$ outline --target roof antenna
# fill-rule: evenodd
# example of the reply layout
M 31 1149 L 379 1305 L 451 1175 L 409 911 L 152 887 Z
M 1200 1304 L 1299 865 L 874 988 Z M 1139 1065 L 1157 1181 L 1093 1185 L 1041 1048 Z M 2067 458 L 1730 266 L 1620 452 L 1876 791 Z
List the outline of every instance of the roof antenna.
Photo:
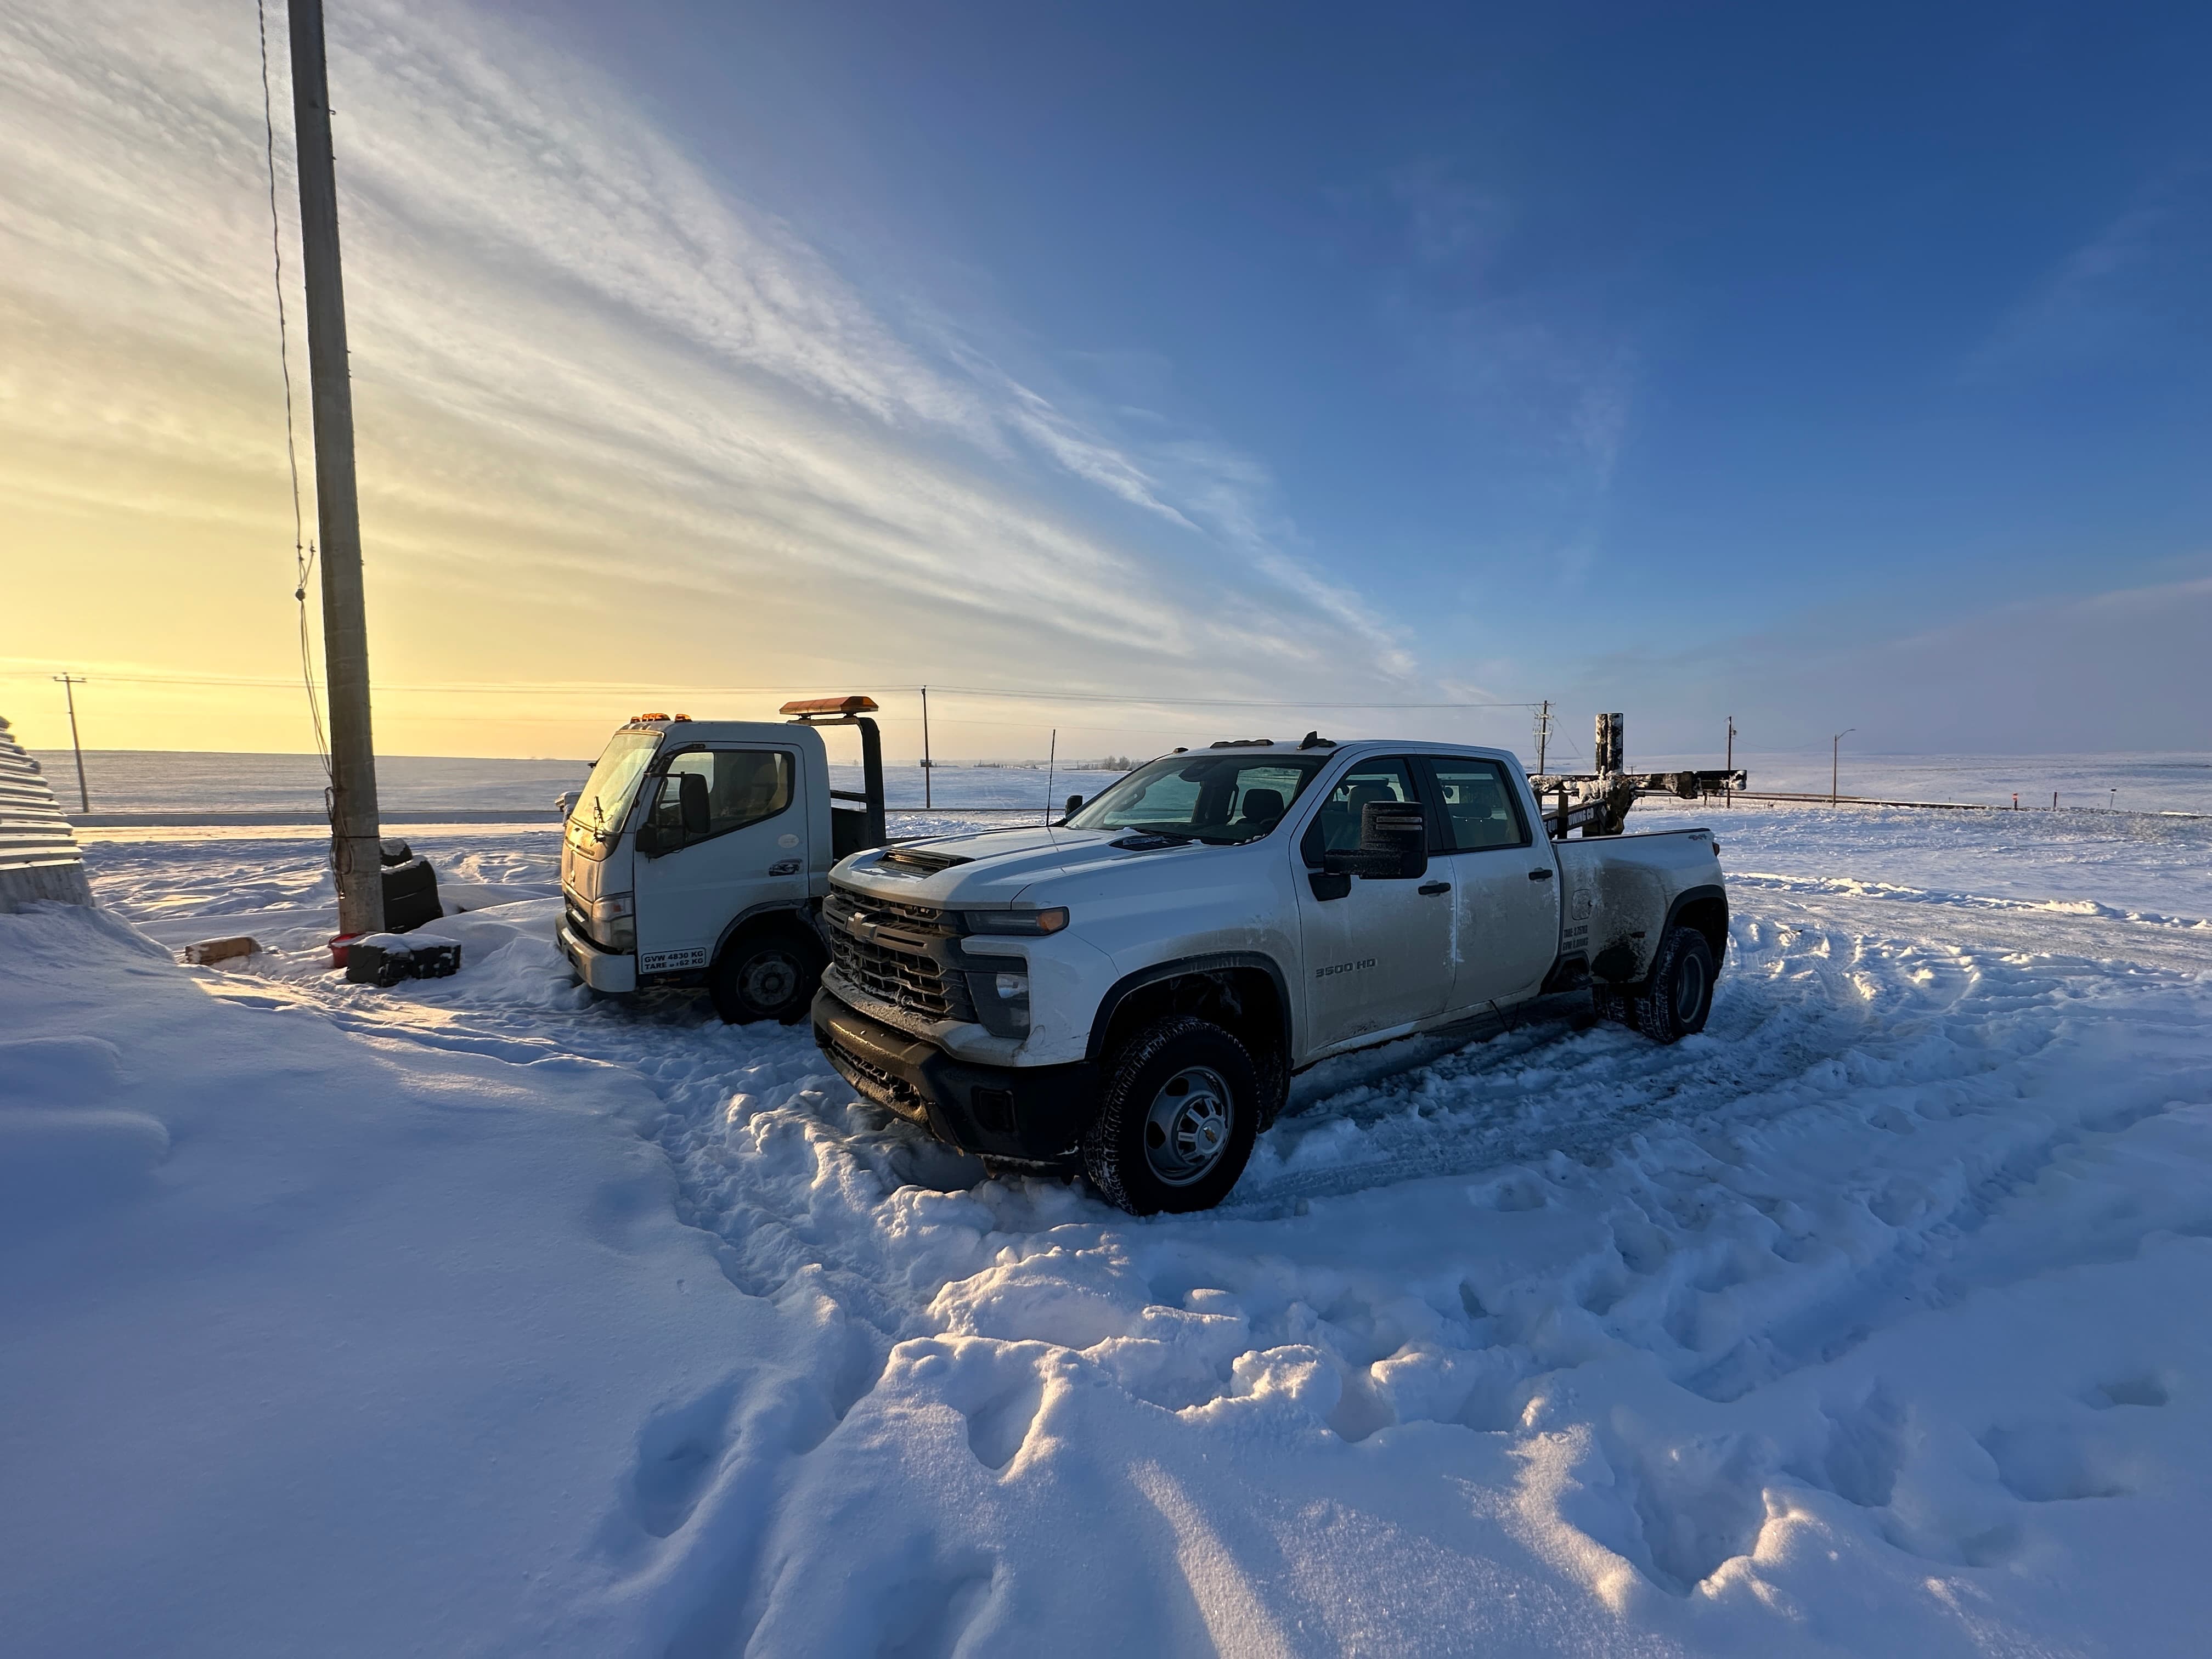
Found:
M 1297 746 L 1297 750 L 1302 750 L 1337 746 L 1334 740 L 1321 738 L 1316 729 L 1308 732 Z

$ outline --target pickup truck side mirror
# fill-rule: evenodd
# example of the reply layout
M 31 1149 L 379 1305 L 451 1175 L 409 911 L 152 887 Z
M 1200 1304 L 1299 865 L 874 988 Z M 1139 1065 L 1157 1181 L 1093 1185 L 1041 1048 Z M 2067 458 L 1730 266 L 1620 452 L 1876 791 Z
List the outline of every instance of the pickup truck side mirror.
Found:
M 1323 854 L 1323 870 L 1328 872 L 1356 875 L 1370 879 L 1418 879 L 1427 872 L 1427 829 L 1424 809 L 1418 802 L 1371 801 L 1363 806 L 1359 846 Z
M 1063 820 L 1072 817 L 1085 805 L 1085 797 L 1079 793 L 1072 793 L 1066 798 L 1063 817 Z

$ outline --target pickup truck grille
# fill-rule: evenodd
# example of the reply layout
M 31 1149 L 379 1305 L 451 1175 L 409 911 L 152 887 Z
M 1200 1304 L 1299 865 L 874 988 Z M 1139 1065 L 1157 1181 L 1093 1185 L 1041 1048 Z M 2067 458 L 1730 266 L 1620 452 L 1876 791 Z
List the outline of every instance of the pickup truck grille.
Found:
M 902 1009 L 929 1019 L 970 1022 L 975 1018 L 962 975 L 946 967 L 937 954 L 955 934 L 942 912 L 929 907 L 890 902 L 834 889 L 823 909 L 834 963 L 839 973 L 859 988 Z

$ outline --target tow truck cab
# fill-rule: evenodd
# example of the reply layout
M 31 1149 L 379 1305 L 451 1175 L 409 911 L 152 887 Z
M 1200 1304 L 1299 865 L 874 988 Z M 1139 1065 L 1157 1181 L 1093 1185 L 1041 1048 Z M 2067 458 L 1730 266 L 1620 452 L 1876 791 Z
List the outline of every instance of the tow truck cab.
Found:
M 655 986 L 705 984 L 726 1020 L 804 1018 L 827 957 L 817 921 L 832 865 L 851 853 L 884 844 L 882 763 L 872 699 L 846 697 L 786 703 L 789 723 L 696 721 L 684 715 L 641 714 L 615 732 L 562 825 L 561 947 L 580 979 L 595 991 L 621 994 Z M 822 726 L 855 726 L 863 749 L 864 792 L 833 790 Z

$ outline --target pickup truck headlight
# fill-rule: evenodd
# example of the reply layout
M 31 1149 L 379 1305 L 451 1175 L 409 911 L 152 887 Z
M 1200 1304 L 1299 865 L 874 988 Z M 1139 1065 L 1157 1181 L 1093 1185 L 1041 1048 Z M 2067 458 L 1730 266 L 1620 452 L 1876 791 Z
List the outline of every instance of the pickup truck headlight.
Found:
M 605 947 L 618 951 L 633 951 L 635 948 L 635 896 L 629 894 L 602 896 L 590 908 L 592 936 Z
M 1065 906 L 1044 908 L 999 911 L 969 911 L 963 913 L 969 933 L 1008 934 L 1034 937 L 1054 933 L 1068 927 L 1069 913 Z
M 1009 1037 L 1027 1036 L 1030 1027 L 1030 981 L 1025 964 L 1010 958 L 1006 967 L 992 971 L 969 971 L 967 977 L 978 1021 L 994 1036 Z

